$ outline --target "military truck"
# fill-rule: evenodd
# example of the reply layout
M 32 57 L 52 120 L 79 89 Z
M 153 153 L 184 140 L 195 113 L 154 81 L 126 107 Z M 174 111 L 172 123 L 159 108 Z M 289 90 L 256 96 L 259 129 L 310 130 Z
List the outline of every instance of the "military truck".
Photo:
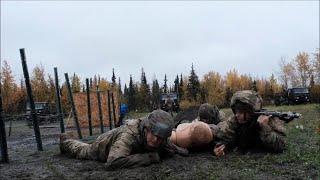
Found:
M 160 102 L 160 108 L 165 111 L 169 112 L 170 111 L 178 112 L 179 110 L 179 106 L 178 97 L 177 93 L 163 93 L 162 95 L 161 93 Z
M 37 115 L 38 121 L 40 124 L 44 124 L 48 123 L 53 122 L 57 119 L 56 113 L 56 109 L 54 105 L 55 104 L 51 104 L 48 102 L 35 102 L 35 110 Z M 27 103 L 26 106 L 26 118 L 28 123 L 32 124 L 32 119 L 31 112 L 30 103 Z
M 275 105 L 280 105 L 285 104 L 289 105 L 305 103 L 309 103 L 310 101 L 310 93 L 308 89 L 309 88 L 290 88 L 288 89 L 282 93 L 276 94 L 275 99 Z

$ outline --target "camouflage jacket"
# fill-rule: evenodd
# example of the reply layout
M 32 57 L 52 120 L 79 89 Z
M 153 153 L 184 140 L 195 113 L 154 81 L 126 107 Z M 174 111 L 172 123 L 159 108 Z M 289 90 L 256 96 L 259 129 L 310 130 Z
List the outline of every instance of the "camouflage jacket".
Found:
M 128 121 L 125 125 L 102 134 L 91 144 L 84 143 L 76 140 L 67 140 L 60 145 L 64 153 L 74 156 L 79 159 L 90 159 L 105 162 L 106 167 L 109 171 L 117 168 L 134 167 L 148 165 L 152 163 L 156 163 L 160 161 L 159 152 L 165 152 L 170 154 L 177 153 L 184 155 L 188 153 L 183 149 L 176 146 L 168 142 L 164 143 L 164 145 L 157 149 L 159 151 L 152 150 L 148 150 L 145 145 L 146 143 L 142 135 L 142 130 L 140 126 L 142 120 L 138 119 Z
M 269 151 L 274 152 L 282 152 L 285 147 L 285 142 L 284 138 L 285 134 L 285 129 L 282 121 L 277 118 L 270 118 L 268 125 L 261 127 L 256 121 L 249 127 L 243 128 L 236 120 L 234 115 L 227 120 L 221 122 L 217 125 L 219 129 L 216 134 L 217 142 L 226 145 L 226 150 L 229 150 L 235 147 L 239 147 L 245 149 L 257 147 L 261 147 Z

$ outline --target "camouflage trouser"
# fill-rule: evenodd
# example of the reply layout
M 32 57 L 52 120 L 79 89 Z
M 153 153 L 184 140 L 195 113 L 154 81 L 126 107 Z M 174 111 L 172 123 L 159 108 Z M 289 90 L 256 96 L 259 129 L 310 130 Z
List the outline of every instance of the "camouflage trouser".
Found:
M 65 154 L 70 156 L 75 157 L 78 159 L 84 159 L 97 160 L 98 156 L 97 155 L 97 151 L 98 149 L 96 148 L 91 144 L 84 143 L 77 140 L 67 140 L 61 143 L 60 144 L 60 149 L 62 154 Z

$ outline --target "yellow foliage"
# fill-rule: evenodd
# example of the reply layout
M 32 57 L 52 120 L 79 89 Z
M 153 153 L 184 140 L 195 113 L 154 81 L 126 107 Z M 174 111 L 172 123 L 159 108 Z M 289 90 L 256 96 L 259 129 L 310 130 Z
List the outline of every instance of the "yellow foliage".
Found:
M 205 89 L 206 95 L 206 102 L 220 106 L 221 106 L 224 104 L 225 100 L 225 93 L 224 82 L 220 74 L 216 72 L 210 72 L 206 74 L 205 74 L 203 79 L 201 82 L 202 87 Z
M 200 103 L 198 102 L 186 100 L 181 100 L 179 105 L 180 105 L 181 110 L 184 110 L 192 106 L 200 106 Z

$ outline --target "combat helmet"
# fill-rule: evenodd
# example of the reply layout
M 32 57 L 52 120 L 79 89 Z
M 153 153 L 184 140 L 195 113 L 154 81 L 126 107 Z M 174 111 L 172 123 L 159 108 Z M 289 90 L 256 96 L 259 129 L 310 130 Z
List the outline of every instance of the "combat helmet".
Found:
M 260 95 L 255 91 L 249 90 L 244 90 L 242 91 L 238 91 L 232 96 L 230 106 L 234 113 L 235 111 L 235 109 L 247 109 L 251 111 L 258 111 L 262 109 L 262 99 Z
M 150 129 L 152 134 L 162 138 L 166 138 L 170 136 L 173 128 L 173 124 L 174 124 L 172 116 L 168 113 L 162 110 L 155 110 L 149 114 L 146 118 L 144 118 L 142 122 L 143 128 L 148 128 Z
M 212 105 L 208 103 L 204 103 L 206 104 L 202 104 L 199 108 L 198 114 L 199 118 L 199 120 L 208 124 L 218 124 L 220 122 L 219 115 L 219 111 L 217 106 L 216 105 Z

